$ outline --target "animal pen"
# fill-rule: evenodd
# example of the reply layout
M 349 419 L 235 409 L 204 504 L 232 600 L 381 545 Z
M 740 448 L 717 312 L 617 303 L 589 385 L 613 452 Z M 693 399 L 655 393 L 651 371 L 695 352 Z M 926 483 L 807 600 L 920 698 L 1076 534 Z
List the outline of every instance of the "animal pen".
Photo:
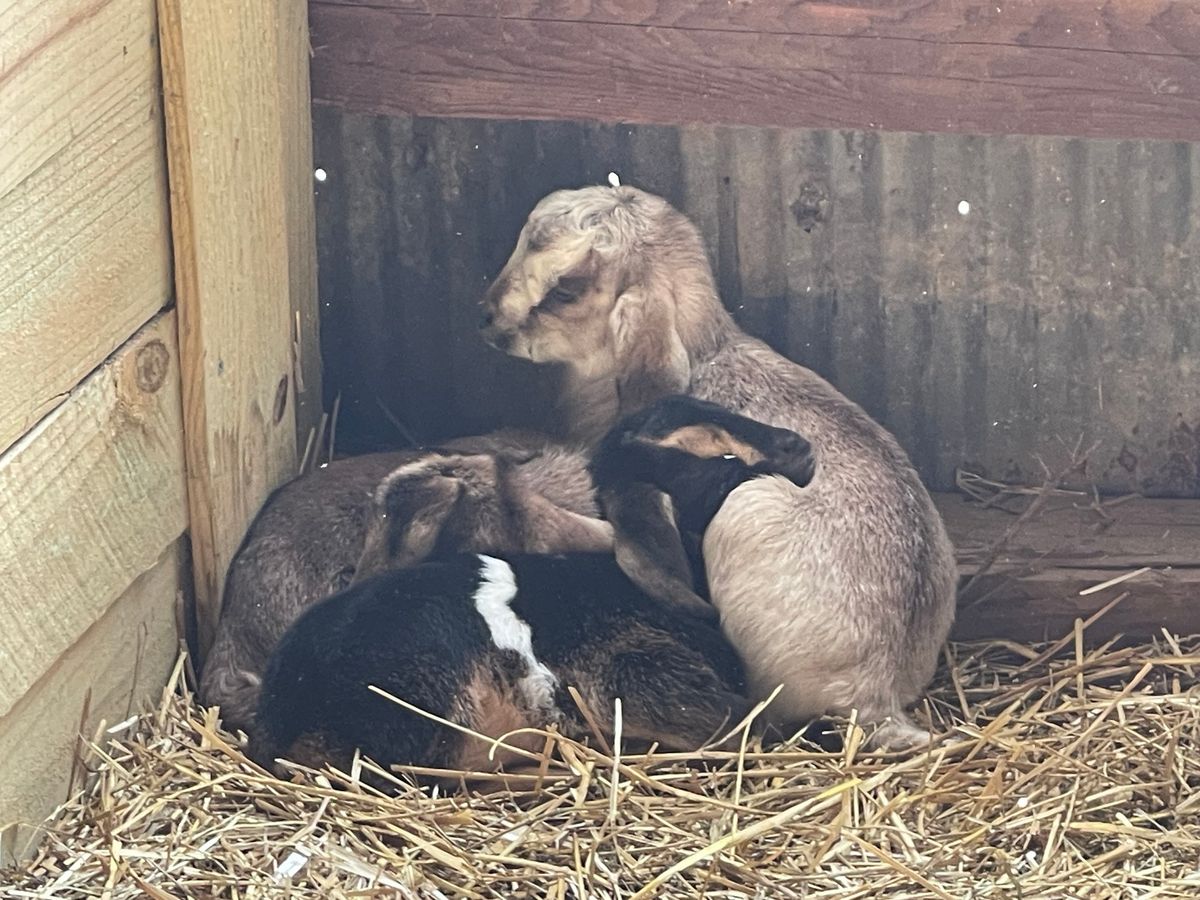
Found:
M 1200 7 L 1170 0 L 756 2 L 752 1 L 316 0 L 237 4 L 152 0 L 11 0 L 0 6 L 0 630 L 0 820 L 3 897 L 378 896 L 1186 897 L 1200 890 L 1200 506 Z M 529 366 L 482 345 L 477 303 L 537 200 L 553 189 L 605 182 L 611 175 L 666 198 L 701 228 L 724 303 L 745 330 L 829 379 L 898 437 L 934 495 L 958 551 L 962 583 L 954 637 L 919 717 L 948 739 L 910 760 L 862 754 L 852 727 L 837 755 L 796 744 L 638 757 L 549 737 L 539 769 L 494 792 L 437 794 L 396 782 L 399 796 L 382 796 L 348 777 L 297 769 L 291 782 L 267 776 L 190 696 L 192 662 L 212 641 L 226 568 L 262 501 L 305 462 L 512 425 L 550 427 L 551 385 Z

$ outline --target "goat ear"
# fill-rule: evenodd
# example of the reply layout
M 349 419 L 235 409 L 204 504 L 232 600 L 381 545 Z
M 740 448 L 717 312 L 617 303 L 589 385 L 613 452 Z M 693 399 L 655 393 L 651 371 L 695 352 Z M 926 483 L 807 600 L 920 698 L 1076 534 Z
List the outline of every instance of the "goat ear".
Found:
M 579 514 L 562 508 L 540 495 L 532 494 L 524 501 L 525 515 L 527 520 L 525 552 L 542 554 L 553 554 L 571 552 L 613 552 L 613 527 L 608 521 Z
M 670 606 L 674 606 L 705 619 L 717 619 L 716 609 L 697 595 L 694 590 L 690 565 L 679 533 L 666 505 L 666 495 L 648 485 L 639 483 L 601 492 L 601 501 L 606 515 L 612 524 L 615 556 L 619 566 L 632 581 L 653 598 Z
M 687 352 L 676 328 L 675 297 L 668 292 L 650 293 L 642 285 L 628 289 L 619 295 L 610 316 L 610 327 L 616 364 L 616 380 L 621 414 L 638 410 L 665 395 L 685 392 L 690 382 L 690 364 Z
M 432 555 L 438 539 L 463 490 L 461 480 L 442 476 L 436 476 L 422 480 L 422 488 L 426 502 L 405 522 L 402 515 L 394 515 L 388 500 L 373 506 L 373 517 L 368 525 L 363 548 L 352 583 L 356 583 L 374 574 L 391 569 L 409 568 L 420 564 Z

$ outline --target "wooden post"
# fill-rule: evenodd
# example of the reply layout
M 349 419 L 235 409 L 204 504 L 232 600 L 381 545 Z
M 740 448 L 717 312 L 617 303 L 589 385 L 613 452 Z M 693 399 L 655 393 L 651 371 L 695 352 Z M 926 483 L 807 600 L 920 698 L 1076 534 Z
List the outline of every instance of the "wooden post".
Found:
M 158 0 L 181 360 L 189 513 L 196 586 L 199 650 L 202 656 L 211 644 L 219 614 L 225 572 L 246 528 L 270 491 L 297 471 L 293 344 L 295 309 L 309 309 L 315 302 L 311 242 L 312 228 L 311 160 L 301 161 L 309 119 L 298 120 L 299 98 L 308 94 L 293 82 L 307 73 L 307 66 L 284 56 L 308 51 L 295 37 L 303 0 L 256 3 Z M 305 365 L 305 381 L 316 377 L 316 365 Z M 304 162 L 305 179 L 290 170 Z
M 279 108 L 283 133 L 285 213 L 287 217 L 289 287 L 296 344 L 295 413 L 298 447 L 302 450 L 310 433 L 317 425 L 322 413 L 322 375 L 316 266 L 316 237 L 313 188 L 314 178 L 312 114 L 309 71 L 311 56 L 307 0 L 277 0 L 279 33 L 278 60 Z

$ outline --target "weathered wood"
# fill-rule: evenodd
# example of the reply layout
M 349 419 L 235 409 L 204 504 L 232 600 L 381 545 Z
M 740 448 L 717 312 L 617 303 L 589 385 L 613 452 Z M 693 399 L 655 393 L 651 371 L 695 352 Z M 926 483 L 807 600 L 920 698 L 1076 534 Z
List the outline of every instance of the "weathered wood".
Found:
M 1086 630 L 1086 642 L 1090 645 L 1120 635 L 1136 639 L 1161 636 L 1163 629 L 1176 635 L 1200 634 L 1200 568 L 1193 567 L 1146 574 L 1094 594 L 1080 596 L 1080 591 L 1112 578 L 1113 570 L 1057 569 L 1019 577 L 985 576 L 979 585 L 991 595 L 979 604 L 961 603 L 951 638 L 961 640 L 995 638 L 1028 641 L 1054 640 L 1071 633 L 1076 618 L 1087 620 L 1121 594 L 1127 594 L 1117 605 Z
M 210 644 L 219 612 L 223 575 L 246 527 L 269 491 L 297 471 L 293 377 L 293 329 L 289 228 L 303 219 L 294 179 L 285 170 L 286 160 L 295 158 L 283 145 L 296 138 L 294 122 L 285 122 L 281 96 L 294 108 L 295 87 L 281 91 L 278 79 L 301 68 L 283 63 L 280 50 L 298 51 L 295 39 L 285 39 L 280 5 L 160 0 L 159 8 L 177 299 L 179 312 L 191 539 L 194 553 L 200 652 Z M 302 285 L 305 266 L 298 261 L 293 272 Z
M 54 31 L 54 38 L 27 50 L 26 67 L 12 73 L 18 81 L 39 77 L 23 86 L 0 83 L 0 119 L 4 136 L 0 141 L 0 175 L 10 187 L 0 191 L 0 453 L 59 402 L 87 374 L 167 302 L 171 289 L 166 187 L 152 3 L 115 2 L 79 24 L 88 50 L 81 51 L 71 29 Z M 101 92 L 105 102 L 82 103 L 74 87 L 82 73 L 73 60 L 76 50 L 87 60 L 100 53 L 100 42 L 116 42 L 117 61 L 94 70 L 93 90 Z M 11 31 L 54 12 L 42 25 L 62 27 L 80 4 L 43 3 L 28 21 L 8 22 L 12 9 L 0 12 L 5 44 Z M 15 125 L 33 113 L 62 115 L 42 131 L 28 132 Z M 74 120 L 79 130 L 70 141 L 58 132 Z M 31 139 L 33 133 L 47 140 L 45 159 Z
M 179 651 L 175 622 L 176 597 L 186 578 L 182 539 L 170 544 L 148 570 L 133 582 L 28 691 L 0 721 L 0 756 L 5 764 L 0 769 L 0 866 L 25 852 L 30 842 L 40 836 L 34 827 L 67 797 L 80 727 L 86 740 L 91 740 L 102 719 L 110 728 L 157 698 Z
M 283 151 L 284 193 L 288 247 L 288 290 L 294 321 L 298 327 L 294 392 L 297 439 L 300 447 L 317 424 L 323 411 L 318 300 L 317 293 L 313 147 L 309 66 L 310 52 L 307 7 L 305 0 L 275 0 L 278 7 L 279 46 L 278 51 L 278 89 Z
M 393 114 L 685 124 L 703 123 L 984 133 L 1056 134 L 1200 140 L 1200 9 L 1181 0 L 1107 2 L 1099 13 L 1093 0 L 987 5 L 958 0 L 850 3 L 693 3 L 635 0 L 600 3 L 543 2 L 422 3 L 405 0 L 312 0 L 311 18 L 314 41 L 313 91 L 315 99 L 363 111 Z
M 1196 7 L 1179 0 L 1144 2 L 1137 0 L 1109 0 L 1102 9 L 1093 2 L 1062 0 L 1051 3 L 1021 2 L 986 9 L 948 0 L 855 0 L 817 4 L 806 0 L 778 0 L 768 3 L 693 0 L 685 3 L 666 0 L 428 0 L 371 0 L 370 6 L 434 15 L 451 15 L 479 17 L 501 24 L 510 20 L 563 21 L 664 28 L 876 39 L 883 37 L 989 46 L 997 44 L 1058 49 L 1124 50 L 1165 55 L 1200 54 L 1200 38 L 1186 27 L 1195 21 Z M 331 5 L 366 6 L 365 0 L 320 0 Z
M 1077 439 L 1099 442 L 1080 481 L 1110 492 L 1200 498 L 1200 410 L 1195 406 L 1200 335 L 1200 154 L 1189 144 L 968 136 L 387 118 L 317 106 L 313 112 L 319 163 L 330 173 L 319 194 L 322 322 L 328 390 L 344 395 L 339 441 L 347 450 L 401 442 L 379 407 L 381 401 L 423 441 L 508 423 L 544 421 L 553 375 L 484 347 L 476 329 L 479 298 L 504 261 L 531 206 L 553 188 L 604 182 L 608 172 L 666 197 L 696 221 L 708 243 L 723 301 L 742 326 L 786 355 L 824 375 L 895 433 L 932 489 L 952 490 L 958 467 L 1000 480 L 1038 484 L 1044 464 L 1059 472 Z
M 6 715 L 40 677 L 162 553 L 186 528 L 179 370 L 174 312 L 167 312 L 153 320 L 75 390 L 70 398 L 0 458 L 0 621 L 0 716 Z
M 1042 511 L 1023 523 L 990 569 L 961 598 L 954 634 L 955 638 L 1057 639 L 1070 631 L 1076 617 L 1086 619 L 1121 594 L 1127 595 L 1088 630 L 1089 640 L 1102 640 L 1117 634 L 1141 637 L 1157 635 L 1162 627 L 1180 634 L 1200 633 L 1200 502 L 1189 500 L 1157 500 L 1133 499 L 1105 507 L 1103 516 L 1085 499 L 1053 498 Z M 954 493 L 934 495 L 957 550 L 964 587 L 1015 520 L 1015 514 L 983 506 Z M 1080 592 L 1145 567 L 1152 570 L 1081 597 Z
M 1103 514 L 1092 507 L 1091 497 L 1052 497 L 1041 511 L 1024 523 L 995 564 L 1003 569 L 1036 564 L 1046 567 L 1123 571 L 1143 567 L 1200 567 L 1200 503 L 1193 500 L 1151 500 L 1136 498 L 1102 504 Z M 1016 518 L 1015 511 L 1024 507 L 1016 505 L 1011 513 L 988 507 L 957 494 L 936 494 L 939 508 L 964 562 L 983 557 L 992 543 Z
M 112 0 L 98 4 L 89 0 L 10 0 L 0 10 L 4 51 L 0 58 L 0 116 L 3 138 L 0 142 L 0 198 L 10 191 L 83 134 L 95 128 L 104 128 L 129 96 L 145 93 L 147 78 L 154 79 L 154 0 Z

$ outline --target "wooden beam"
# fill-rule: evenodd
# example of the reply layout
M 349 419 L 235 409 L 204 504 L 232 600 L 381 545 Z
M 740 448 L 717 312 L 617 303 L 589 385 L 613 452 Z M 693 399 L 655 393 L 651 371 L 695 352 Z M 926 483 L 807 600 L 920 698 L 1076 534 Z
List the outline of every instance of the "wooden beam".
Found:
M 1200 634 L 1200 566 L 1152 571 L 1088 596 L 1080 592 L 1105 583 L 1119 573 L 1101 569 L 1051 569 L 1022 574 L 985 576 L 977 586 L 986 597 L 977 603 L 961 601 L 952 637 L 958 640 L 1000 638 L 1023 641 L 1055 640 L 1071 632 L 1076 619 L 1088 620 L 1120 595 L 1125 596 L 1085 632 L 1089 645 L 1120 635 L 1144 639 L 1161 635 L 1163 629 L 1178 635 Z
M 214 633 L 225 571 L 245 529 L 269 491 L 296 472 L 292 289 L 304 290 L 304 263 L 293 264 L 291 246 L 306 205 L 296 194 L 299 182 L 285 168 L 297 158 L 288 142 L 296 138 L 298 126 L 287 117 L 295 111 L 298 88 L 278 83 L 285 73 L 294 77 L 303 67 L 284 63 L 280 53 L 300 50 L 281 18 L 287 4 L 158 0 L 180 339 L 184 376 L 183 393 L 190 524 L 196 577 L 198 636 L 202 655 Z
M 1149 638 L 1164 628 L 1179 634 L 1200 633 L 1200 501 L 1136 499 L 1105 507 L 1103 516 L 1083 497 L 1054 498 L 1042 512 L 1021 525 L 987 571 L 961 600 L 954 635 L 957 639 L 1004 638 L 1023 640 L 1055 639 L 1071 631 L 1075 618 L 1088 619 L 1121 594 L 1127 595 L 1088 630 L 1089 640 L 1102 640 L 1118 634 Z M 1015 514 L 972 502 L 957 494 L 934 495 L 957 550 L 964 588 L 1015 520 Z M 1096 592 L 1080 593 L 1143 568 L 1150 570 Z
M 770 3 L 693 0 L 683 3 L 665 0 L 405 0 L 319 0 L 330 5 L 371 6 L 428 15 L 472 16 L 500 22 L 518 20 L 550 22 L 565 21 L 749 33 L 810 34 L 837 37 L 873 38 L 890 37 L 985 45 L 1002 44 L 1037 47 L 1112 50 L 1119 47 L 1144 53 L 1175 54 L 1200 53 L 1200 38 L 1183 27 L 1195 21 L 1196 9 L 1191 3 L 1132 0 L 1109 0 L 1100 16 L 1095 1 L 1062 0 L 994 4 L 990 10 L 947 0 L 868 0 L 816 3 L 811 0 L 776 0 Z
M 403 115 L 586 120 L 678 124 L 692 123 L 937 132 L 1010 133 L 1200 140 L 1200 8 L 1181 0 L 1113 0 L 1098 13 L 1094 0 L 978 4 L 970 0 L 742 3 L 719 0 L 614 0 L 606 3 L 528 0 L 493 0 L 423 3 L 410 0 L 311 0 L 314 99 L 368 112 Z
M 1200 501 L 1134 498 L 1097 507 L 1083 494 L 1061 495 L 1048 501 L 1040 513 L 1022 523 L 995 564 L 1006 569 L 1032 565 L 1058 568 L 1123 570 L 1145 566 L 1158 568 L 1200 566 Z M 938 494 L 937 503 L 965 566 L 981 559 L 997 539 L 1012 524 L 1024 500 L 1006 510 L 973 501 L 960 494 Z
M 5 136 L 0 142 L 0 453 L 66 397 L 68 392 L 166 303 L 170 294 L 170 262 L 157 55 L 153 46 L 155 22 L 153 0 L 117 0 L 86 16 L 91 5 L 80 0 L 19 3 L 0 12 L 8 72 L 0 61 L 0 115 Z
M 317 288 L 316 235 L 314 200 L 313 134 L 312 123 L 309 64 L 311 53 L 306 1 L 302 0 L 275 0 L 278 7 L 279 44 L 278 53 L 278 86 L 284 157 L 284 195 L 287 223 L 289 296 L 296 328 L 295 415 L 298 446 L 303 447 L 310 431 L 318 425 L 322 412 L 322 369 Z
M 75 390 L 71 397 L 0 458 L 0 657 L 0 716 L 5 716 L 43 674 L 181 534 L 186 526 L 179 366 L 174 312 L 167 312 L 154 319 Z

